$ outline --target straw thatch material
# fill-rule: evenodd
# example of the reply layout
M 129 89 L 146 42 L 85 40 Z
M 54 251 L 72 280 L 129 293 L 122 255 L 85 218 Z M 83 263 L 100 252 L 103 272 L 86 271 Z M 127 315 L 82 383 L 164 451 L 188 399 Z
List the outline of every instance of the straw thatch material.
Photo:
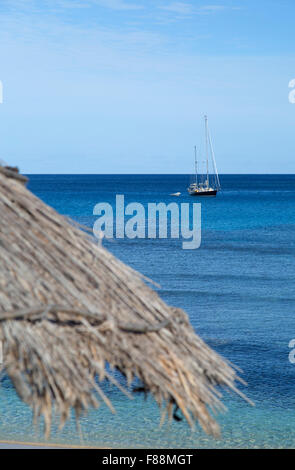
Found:
M 35 417 L 44 415 L 47 436 L 50 430 L 53 407 L 60 414 L 62 425 L 68 417 L 72 406 L 78 414 L 90 406 L 96 407 L 103 401 L 113 410 L 112 404 L 99 385 L 99 380 L 107 379 L 121 387 L 105 368 L 106 362 L 123 373 L 130 383 L 137 376 L 143 384 L 141 390 L 152 394 L 159 405 L 177 418 L 175 410 L 180 409 L 191 426 L 197 419 L 205 431 L 216 436 L 220 431 L 208 408 L 216 412 L 221 407 L 220 392 L 216 390 L 215 385 L 225 386 L 239 393 L 234 384 L 236 373 L 230 365 L 206 345 L 194 332 L 185 313 L 166 305 L 138 274 L 118 260 L 90 237 L 42 202 L 25 188 L 23 178 L 14 171 L 0 168 L 0 339 L 3 343 L 3 365 L 22 400 L 31 406 Z

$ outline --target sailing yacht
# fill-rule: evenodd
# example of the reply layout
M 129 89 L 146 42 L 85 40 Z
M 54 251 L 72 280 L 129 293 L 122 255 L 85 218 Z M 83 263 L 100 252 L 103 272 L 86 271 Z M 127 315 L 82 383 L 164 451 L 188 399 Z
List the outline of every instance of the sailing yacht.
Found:
M 208 126 L 208 119 L 205 115 L 205 131 L 206 153 L 206 174 L 198 174 L 198 170 L 197 151 L 195 145 L 195 182 L 188 187 L 188 191 L 190 195 L 195 196 L 215 197 L 221 188 L 218 174 L 215 159 L 212 143 L 211 137 Z M 209 150 L 211 155 L 211 161 L 213 168 L 213 174 L 209 174 Z

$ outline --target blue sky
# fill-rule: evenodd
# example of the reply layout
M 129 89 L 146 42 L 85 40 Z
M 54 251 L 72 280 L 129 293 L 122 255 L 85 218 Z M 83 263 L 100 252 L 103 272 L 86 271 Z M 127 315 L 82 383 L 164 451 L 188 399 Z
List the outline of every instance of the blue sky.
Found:
M 202 150 L 203 114 L 208 113 L 219 171 L 223 173 L 295 173 L 295 105 L 288 102 L 288 83 L 295 77 L 294 0 L 213 0 L 193 1 L 149 0 L 0 0 L 0 79 L 3 84 L 3 102 L 0 106 L 0 158 L 11 164 L 18 164 L 24 173 L 188 173 L 193 171 L 193 148 L 195 144 Z

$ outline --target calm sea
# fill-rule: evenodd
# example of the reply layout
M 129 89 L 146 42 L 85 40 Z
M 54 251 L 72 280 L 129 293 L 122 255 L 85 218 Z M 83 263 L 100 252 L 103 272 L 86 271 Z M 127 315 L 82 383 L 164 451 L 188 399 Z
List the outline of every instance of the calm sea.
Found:
M 295 366 L 288 361 L 290 339 L 295 338 L 295 175 L 221 175 L 222 192 L 214 199 L 196 200 L 185 193 L 190 177 L 183 175 L 103 175 L 99 176 L 35 175 L 30 177 L 29 189 L 59 212 L 90 226 L 94 223 L 93 208 L 97 202 L 115 203 L 115 194 L 124 194 L 127 202 L 202 202 L 202 244 L 198 250 L 181 250 L 181 240 L 116 240 L 105 244 L 117 257 L 160 284 L 159 294 L 167 303 L 186 309 L 198 334 L 212 347 L 241 368 L 248 387 L 242 388 L 257 406 L 252 407 L 235 396 L 225 393 L 224 400 L 229 412 L 218 417 L 223 433 L 223 440 L 213 440 L 198 429 L 193 433 L 184 422 L 168 424 L 159 429 L 159 411 L 150 398 L 145 402 L 140 396 L 131 402 L 115 389 L 108 390 L 117 411 L 113 416 L 106 407 L 91 412 L 81 420 L 81 432 L 76 431 L 74 418 L 59 432 L 55 426 L 51 441 L 121 447 L 192 447 L 196 448 L 215 447 L 295 447 Z M 0 392 L 0 440 L 42 441 L 42 426 L 33 429 L 30 409 L 20 402 L 6 377 L 2 377 Z M 169 195 L 178 191 L 182 193 L 178 199 Z

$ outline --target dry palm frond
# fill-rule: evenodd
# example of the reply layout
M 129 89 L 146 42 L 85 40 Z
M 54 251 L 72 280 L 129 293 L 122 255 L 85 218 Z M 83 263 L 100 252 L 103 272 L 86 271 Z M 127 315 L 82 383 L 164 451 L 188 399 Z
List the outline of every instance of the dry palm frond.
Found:
M 206 432 L 218 435 L 219 429 L 212 414 L 222 407 L 218 385 L 225 386 L 239 393 L 235 386 L 236 374 L 233 368 L 198 337 L 191 326 L 187 316 L 182 310 L 169 307 L 160 298 L 142 279 L 140 275 L 121 262 L 101 246 L 94 243 L 90 236 L 70 223 L 27 190 L 22 183 L 24 179 L 13 170 L 1 167 L 0 174 L 0 339 L 3 344 L 3 367 L 11 379 L 21 399 L 32 407 L 35 417 L 44 415 L 47 435 L 50 429 L 53 406 L 60 414 L 63 425 L 72 407 L 79 414 L 90 406 L 96 407 L 103 401 L 113 410 L 112 404 L 99 384 L 104 378 L 122 387 L 106 369 L 106 363 L 120 371 L 131 383 L 134 377 L 140 378 L 142 391 L 151 393 L 159 405 L 165 407 L 169 415 L 179 419 L 174 409 L 179 408 L 191 426 L 197 419 Z

